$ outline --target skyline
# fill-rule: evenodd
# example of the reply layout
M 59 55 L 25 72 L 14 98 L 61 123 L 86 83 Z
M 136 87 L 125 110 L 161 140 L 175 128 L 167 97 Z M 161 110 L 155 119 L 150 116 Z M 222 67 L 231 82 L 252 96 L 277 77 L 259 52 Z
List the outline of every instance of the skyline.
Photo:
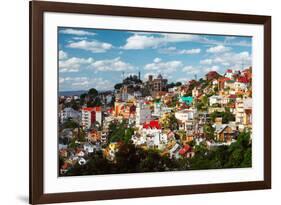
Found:
M 59 71 L 59 91 L 66 91 L 85 90 L 93 87 L 99 90 L 111 90 L 116 83 L 120 83 L 124 72 L 125 76 L 141 73 L 141 79 L 145 80 L 149 74 L 157 75 L 160 74 L 170 82 L 184 82 L 193 78 L 196 74 L 198 79 L 202 77 L 209 71 L 216 71 L 223 74 L 227 69 L 241 69 L 252 65 L 252 37 L 207 35 L 201 34 L 181 34 L 149 32 L 136 32 L 116 30 L 69 28 L 58 27 L 58 31 L 59 53 L 58 51 Z

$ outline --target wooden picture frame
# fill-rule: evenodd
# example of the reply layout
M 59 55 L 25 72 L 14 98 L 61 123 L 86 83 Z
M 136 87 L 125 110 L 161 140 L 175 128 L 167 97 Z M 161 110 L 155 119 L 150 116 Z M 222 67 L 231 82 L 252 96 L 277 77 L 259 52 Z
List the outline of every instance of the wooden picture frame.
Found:
M 221 192 L 263 189 L 271 189 L 271 16 L 265 16 L 206 12 L 175 10 L 170 10 L 150 8 L 143 8 L 95 5 L 88 4 L 66 3 L 30 1 L 30 6 L 30 104 L 30 200 L 30 204 L 38 204 L 64 202 L 71 202 L 113 199 L 130 198 L 175 195 L 219 192 Z M 44 21 L 43 16 L 44 12 L 53 12 L 85 14 L 107 15 L 114 16 L 154 18 L 161 19 L 173 19 L 216 22 L 255 24 L 262 25 L 264 29 L 264 108 L 264 162 L 264 180 L 260 181 L 243 182 L 210 184 L 191 185 L 158 187 L 129 189 L 98 191 L 94 191 L 65 193 L 56 193 L 48 194 L 44 193 L 43 166 L 43 106 L 44 108 L 43 100 L 44 96 L 43 87 L 44 76 L 43 67 L 43 37 L 43 27 Z

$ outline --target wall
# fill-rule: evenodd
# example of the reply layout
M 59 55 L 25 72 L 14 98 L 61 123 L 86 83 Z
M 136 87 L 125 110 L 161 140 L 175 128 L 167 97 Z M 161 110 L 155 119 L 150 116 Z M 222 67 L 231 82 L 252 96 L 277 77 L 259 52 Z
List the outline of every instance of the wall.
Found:
M 28 2 L 23 0 L 2 1 L 1 8 L 1 69 L 0 81 L 1 85 L 1 137 L 1 166 L 0 170 L 1 184 L 1 191 L 0 203 L 10 205 L 27 204 L 28 194 L 28 57 Z M 280 148 L 281 140 L 278 124 L 281 113 L 277 106 L 281 99 L 279 92 L 281 87 L 279 83 L 281 72 L 279 65 L 279 60 L 281 40 L 280 41 L 281 32 L 280 25 L 281 15 L 279 1 L 273 0 L 193 0 L 94 0 L 84 0 L 84 2 L 103 4 L 109 4 L 133 6 L 154 7 L 193 10 L 230 12 L 273 15 L 273 123 L 273 189 L 264 191 L 256 191 L 225 193 L 206 194 L 183 196 L 162 197 L 135 199 L 116 200 L 95 202 L 98 205 L 112 204 L 116 205 L 143 204 L 202 204 L 217 205 L 221 204 L 234 205 L 247 203 L 258 204 L 280 204 L 281 178 Z M 84 203 L 71 203 L 74 204 L 93 204 L 93 202 L 86 202 Z

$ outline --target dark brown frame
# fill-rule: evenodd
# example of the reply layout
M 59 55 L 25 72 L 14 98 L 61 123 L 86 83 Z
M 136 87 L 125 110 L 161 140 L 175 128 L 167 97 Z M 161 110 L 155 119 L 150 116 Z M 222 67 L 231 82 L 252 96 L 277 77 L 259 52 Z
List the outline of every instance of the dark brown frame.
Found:
M 271 189 L 271 16 L 266 16 L 233 14 L 206 12 L 161 9 L 111 6 L 84 4 L 68 3 L 49 2 L 31 1 L 30 4 L 30 204 L 38 204 L 64 202 L 86 201 L 97 200 L 113 199 L 175 195 L 205 193 L 249 190 L 260 189 Z M 44 194 L 43 189 L 43 108 L 43 46 L 43 12 L 51 12 L 74 13 L 118 16 L 137 17 L 145 17 L 163 19 L 175 19 L 218 22 L 257 24 L 263 25 L 264 29 L 264 181 L 259 181 L 196 185 L 142 188 L 100 191 L 94 191 L 67 193 Z

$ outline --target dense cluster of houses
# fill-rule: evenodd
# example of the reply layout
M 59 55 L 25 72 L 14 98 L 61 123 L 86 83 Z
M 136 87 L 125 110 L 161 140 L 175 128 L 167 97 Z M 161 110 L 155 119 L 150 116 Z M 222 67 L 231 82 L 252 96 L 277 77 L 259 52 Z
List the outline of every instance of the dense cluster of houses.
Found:
M 146 82 L 142 82 L 139 77 L 135 77 L 130 81 L 111 92 L 104 94 L 100 94 L 102 99 L 106 99 L 102 106 L 91 107 L 83 106 L 79 109 L 75 109 L 71 107 L 65 107 L 66 103 L 75 100 L 79 102 L 79 96 L 60 96 L 61 103 L 59 113 L 59 122 L 62 124 L 70 119 L 80 125 L 76 128 L 69 128 L 61 129 L 59 135 L 60 140 L 59 149 L 60 158 L 65 161 L 60 168 L 60 174 L 66 173 L 69 168 L 77 163 L 82 166 L 86 164 L 88 159 L 96 153 L 102 153 L 104 157 L 113 162 L 119 147 L 123 142 L 109 140 L 110 124 L 116 122 L 126 122 L 126 126 L 134 130 L 130 140 L 135 146 L 145 149 L 157 149 L 163 155 L 168 155 L 171 159 L 186 158 L 192 158 L 195 154 L 194 147 L 203 143 L 210 148 L 223 145 L 229 145 L 236 141 L 238 134 L 243 131 L 251 131 L 252 127 L 252 72 L 251 67 L 241 71 L 235 70 L 228 70 L 222 75 L 213 70 L 207 73 L 204 79 L 196 80 L 192 80 L 188 82 L 168 87 L 168 81 L 160 75 L 155 78 L 151 75 Z M 78 137 L 83 135 L 83 141 Z M 110 102 L 114 99 L 114 103 Z

